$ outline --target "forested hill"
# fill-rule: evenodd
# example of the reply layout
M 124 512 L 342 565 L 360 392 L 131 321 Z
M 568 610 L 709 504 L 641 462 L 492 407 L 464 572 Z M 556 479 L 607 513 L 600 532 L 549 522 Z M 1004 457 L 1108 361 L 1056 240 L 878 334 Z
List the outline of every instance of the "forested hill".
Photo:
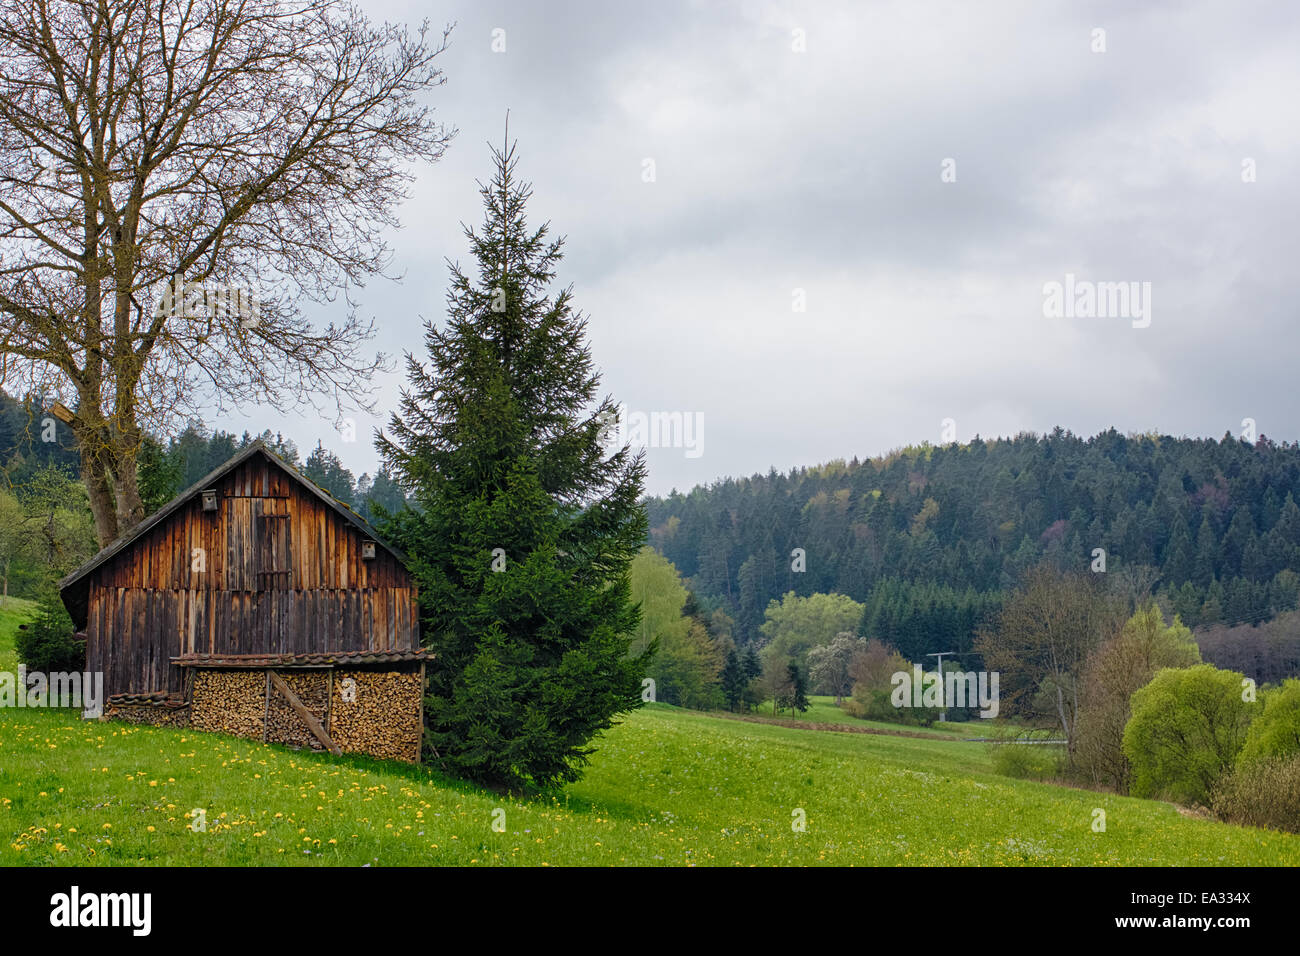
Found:
M 989 612 L 1025 567 L 1044 559 L 1075 569 L 1094 568 L 1094 549 L 1105 549 L 1106 572 L 1119 586 L 1157 594 L 1190 625 L 1261 621 L 1295 606 L 1300 566 L 1300 445 L 1259 438 L 1253 445 L 1227 435 L 1221 440 L 1122 435 L 1113 429 L 1086 440 L 1058 428 L 1049 435 L 908 448 L 877 459 L 828 464 L 715 484 L 647 501 L 651 544 L 677 566 L 701 601 L 732 614 L 741 638 L 753 639 L 769 602 L 785 593 L 839 592 L 867 604 L 863 628 L 907 648 L 923 635 L 964 641 L 972 621 Z M 793 570 L 795 549 L 804 549 L 806 571 Z

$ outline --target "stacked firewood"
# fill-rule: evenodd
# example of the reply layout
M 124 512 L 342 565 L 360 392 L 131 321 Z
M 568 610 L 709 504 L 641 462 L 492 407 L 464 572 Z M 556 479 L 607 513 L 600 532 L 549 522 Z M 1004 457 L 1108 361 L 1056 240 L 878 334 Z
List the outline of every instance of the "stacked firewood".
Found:
M 339 670 L 334 676 L 329 729 L 330 738 L 345 752 L 364 753 L 380 758 L 413 762 L 418 760 L 421 735 L 422 690 L 420 673 Z
M 247 670 L 205 670 L 195 673 L 191 711 L 191 725 L 198 730 L 218 732 L 259 739 L 263 736 L 266 707 L 265 697 L 266 677 L 263 671 Z
M 190 722 L 189 707 L 168 707 L 134 704 L 116 704 L 106 712 L 105 716 L 111 718 L 139 724 L 146 724 L 155 726 L 180 727 L 188 726 Z
M 270 691 L 269 706 L 267 710 L 267 742 L 321 750 L 323 746 L 301 717 L 292 707 L 287 699 L 273 686 Z M 276 671 L 282 680 L 314 716 L 322 727 L 326 726 L 327 718 L 329 675 L 327 671 Z

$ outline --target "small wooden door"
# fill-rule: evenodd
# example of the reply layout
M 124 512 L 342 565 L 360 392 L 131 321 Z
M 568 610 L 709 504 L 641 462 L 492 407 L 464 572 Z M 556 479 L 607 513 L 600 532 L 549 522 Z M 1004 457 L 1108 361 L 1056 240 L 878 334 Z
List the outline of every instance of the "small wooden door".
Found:
M 254 506 L 256 587 L 257 591 L 278 591 L 291 589 L 292 565 L 290 525 L 290 517 L 285 511 L 285 499 L 263 499 L 256 502 Z
M 255 646 L 265 653 L 287 653 L 293 638 L 292 628 L 287 619 L 293 600 L 292 588 L 291 517 L 287 514 L 286 499 L 254 499 L 254 557 L 256 597 Z

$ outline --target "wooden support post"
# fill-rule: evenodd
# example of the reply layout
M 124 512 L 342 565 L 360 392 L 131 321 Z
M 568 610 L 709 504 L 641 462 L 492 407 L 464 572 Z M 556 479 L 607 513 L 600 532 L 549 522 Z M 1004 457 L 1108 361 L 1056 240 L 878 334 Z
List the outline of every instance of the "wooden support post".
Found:
M 419 721 L 420 725 L 414 760 L 417 764 L 421 762 L 425 723 L 423 713 L 425 702 L 426 678 L 426 663 L 421 661 L 419 671 Z
M 333 754 L 337 756 L 342 754 L 342 750 L 328 735 L 315 716 L 311 713 L 283 680 L 272 671 L 268 670 L 270 681 L 277 691 L 284 697 L 291 707 L 306 724 L 315 737 Z

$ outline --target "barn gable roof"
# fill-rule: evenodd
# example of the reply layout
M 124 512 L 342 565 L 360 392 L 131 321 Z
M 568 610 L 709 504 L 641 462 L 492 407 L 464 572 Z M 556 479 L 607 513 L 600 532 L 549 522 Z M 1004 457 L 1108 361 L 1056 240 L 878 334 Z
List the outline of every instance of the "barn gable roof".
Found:
M 407 558 L 400 550 L 385 542 L 361 516 L 307 478 L 267 446 L 263 440 L 258 438 L 143 521 L 126 534 L 116 539 L 59 582 L 61 596 L 78 629 L 85 624 L 90 573 L 110 559 L 128 549 L 151 530 L 161 524 L 203 490 L 212 487 L 227 474 L 256 456 L 261 455 L 288 474 L 301 486 L 387 551 L 405 567 Z

